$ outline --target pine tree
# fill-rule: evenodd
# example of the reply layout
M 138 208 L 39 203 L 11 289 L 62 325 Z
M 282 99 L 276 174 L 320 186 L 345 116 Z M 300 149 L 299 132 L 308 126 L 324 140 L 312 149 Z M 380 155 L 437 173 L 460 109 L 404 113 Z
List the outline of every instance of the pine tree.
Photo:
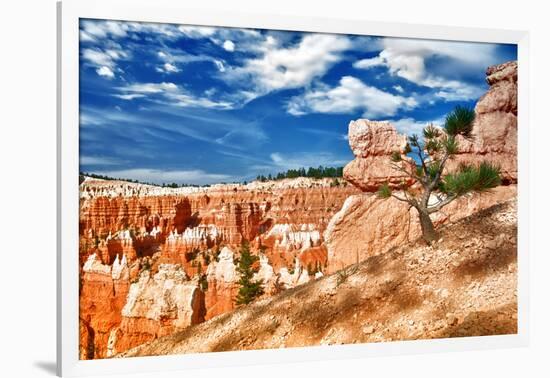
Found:
M 255 281 L 252 279 L 255 272 L 253 268 L 254 263 L 260 259 L 256 256 L 251 254 L 248 242 L 244 242 L 241 247 L 240 256 L 237 267 L 237 271 L 240 275 L 239 283 L 240 287 L 236 299 L 235 304 L 240 305 L 251 303 L 256 298 L 263 294 L 263 280 Z
M 392 197 L 407 204 L 416 209 L 420 221 L 423 239 L 429 244 L 440 238 L 430 218 L 430 214 L 437 212 L 456 199 L 470 192 L 485 192 L 499 185 L 501 181 L 499 167 L 487 162 L 482 162 L 476 165 L 472 164 L 461 164 L 455 172 L 444 172 L 446 164 L 458 151 L 457 135 L 470 139 L 475 115 L 474 109 L 458 106 L 446 116 L 444 127 L 440 129 L 430 124 L 423 129 L 423 141 L 415 134 L 409 137 L 408 143 L 403 151 L 395 151 L 391 157 L 391 167 L 405 174 L 418 184 L 411 188 L 402 183 L 399 194 L 393 193 L 388 184 L 384 184 L 379 188 L 378 195 L 382 198 Z M 403 155 L 412 154 L 416 156 L 418 163 L 403 159 Z

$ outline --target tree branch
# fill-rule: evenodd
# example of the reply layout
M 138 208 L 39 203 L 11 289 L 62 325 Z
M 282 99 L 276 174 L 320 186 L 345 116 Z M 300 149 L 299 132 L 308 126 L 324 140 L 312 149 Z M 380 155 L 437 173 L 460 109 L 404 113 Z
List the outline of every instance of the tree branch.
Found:
M 446 152 L 445 153 L 441 161 L 440 160 L 440 165 L 438 170 L 433 180 L 430 185 L 430 189 L 433 190 L 437 185 L 438 184 L 445 166 L 446 162 L 450 155 Z
M 405 198 L 400 197 L 392 193 L 391 196 L 396 199 L 400 201 L 405 202 L 410 204 L 409 200 Z
M 407 195 L 406 191 L 402 191 L 405 196 L 405 198 L 404 198 L 392 193 L 391 196 L 399 201 L 407 203 L 409 206 L 414 207 L 418 209 L 419 206 L 418 203 L 415 198 L 411 198 Z
M 423 171 L 426 176 L 428 176 L 428 170 L 425 162 L 425 158 L 422 152 L 422 148 L 418 145 L 416 146 L 417 150 L 417 154 L 421 162 Z
M 428 183 L 421 177 L 412 172 L 412 170 L 410 171 L 402 167 L 395 163 L 391 163 L 391 167 L 394 169 L 399 171 L 405 174 L 411 178 L 422 183 L 423 186 L 426 186 Z
M 454 194 L 449 196 L 445 199 L 444 200 L 440 200 L 438 203 L 427 208 L 429 214 L 436 212 L 440 210 L 445 206 L 454 201 L 457 197 L 458 199 L 458 195 Z

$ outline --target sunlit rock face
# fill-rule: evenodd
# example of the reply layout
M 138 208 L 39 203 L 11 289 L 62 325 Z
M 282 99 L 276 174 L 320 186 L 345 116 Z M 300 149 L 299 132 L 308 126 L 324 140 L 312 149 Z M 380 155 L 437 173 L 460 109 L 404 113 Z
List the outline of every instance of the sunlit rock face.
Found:
M 237 283 L 239 278 L 236 268 L 235 254 L 230 248 L 224 247 L 218 256 L 218 260 L 211 263 L 208 267 L 206 273 L 208 285 L 208 289 L 206 292 L 206 310 L 207 308 L 206 318 L 208 319 L 231 310 L 235 307 L 235 299 L 238 289 Z
M 392 198 L 386 199 L 381 199 L 375 194 L 365 193 L 358 195 L 350 196 L 340 211 L 334 216 L 325 232 L 325 244 L 328 251 L 328 261 L 326 273 L 331 273 L 353 264 L 360 262 L 369 257 L 386 252 L 395 247 L 413 242 L 421 236 L 421 230 L 416 210 L 411 208 L 406 204 Z M 494 205 L 516 197 L 517 193 L 516 185 L 496 187 L 492 192 L 483 194 L 473 193 L 460 198 L 448 205 L 443 211 L 432 215 L 432 219 L 437 226 L 447 223 L 451 223 Z
M 489 90 L 480 98 L 475 107 L 476 118 L 473 127 L 471 140 L 461 139 L 459 145 L 459 153 L 448 165 L 449 169 L 453 169 L 462 162 L 475 163 L 482 161 L 490 161 L 500 166 L 503 179 L 506 183 L 517 183 L 517 114 L 518 110 L 517 91 L 517 60 L 498 65 L 487 68 L 487 82 L 490 86 Z
M 147 341 L 203 321 L 205 312 L 204 303 L 204 294 L 200 291 L 196 280 L 189 280 L 185 273 L 179 265 L 162 264 L 157 267 L 157 271 L 154 275 L 149 268 L 132 273 L 125 256 L 117 257 L 111 266 L 102 264 L 94 253 L 88 259 L 83 267 L 80 301 L 80 356 L 84 359 L 111 357 L 118 352 L 124 351 Z
M 81 273 L 80 298 L 80 357 L 86 359 L 107 357 L 108 351 L 108 342 L 111 332 L 119 326 L 122 319 L 122 309 L 125 304 L 130 284 L 129 276 L 130 270 L 125 257 L 116 258 L 112 266 L 103 264 L 95 253 L 88 257 L 82 268 Z
M 377 191 L 381 184 L 388 183 L 392 186 L 399 186 L 403 184 L 412 184 L 410 178 L 404 173 L 390 166 L 390 157 L 393 152 L 402 152 L 406 146 L 407 140 L 406 136 L 398 134 L 394 126 L 386 121 L 372 121 L 365 119 L 360 119 L 350 122 L 348 131 L 349 145 L 356 158 L 344 167 L 344 178 L 351 183 L 363 191 L 368 192 L 372 192 Z
M 159 264 L 157 272 L 153 274 L 150 270 L 143 270 L 140 274 L 138 280 L 130 285 L 125 305 L 122 310 L 122 320 L 120 326 L 110 334 L 107 356 L 112 356 L 118 352 L 126 350 L 161 336 L 167 335 L 192 325 L 204 321 L 205 310 L 204 303 L 204 295 L 199 288 L 196 280 L 189 280 L 185 273 L 179 265 L 171 264 Z

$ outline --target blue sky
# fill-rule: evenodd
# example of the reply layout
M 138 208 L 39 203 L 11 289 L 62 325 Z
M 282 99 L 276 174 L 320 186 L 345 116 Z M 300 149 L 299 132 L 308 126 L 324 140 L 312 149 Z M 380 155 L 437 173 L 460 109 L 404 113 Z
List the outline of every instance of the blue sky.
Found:
M 458 104 L 472 106 L 486 90 L 485 69 L 490 65 L 517 59 L 516 45 L 488 44 L 246 29 L 218 28 L 178 25 L 94 20 L 80 20 L 80 171 L 158 183 L 169 182 L 197 184 L 251 180 L 259 174 L 273 174 L 292 168 L 315 166 L 343 166 L 353 158 L 346 137 L 349 122 L 356 119 L 391 120 L 401 133 L 414 134 L 429 122 L 440 124 L 446 113 Z

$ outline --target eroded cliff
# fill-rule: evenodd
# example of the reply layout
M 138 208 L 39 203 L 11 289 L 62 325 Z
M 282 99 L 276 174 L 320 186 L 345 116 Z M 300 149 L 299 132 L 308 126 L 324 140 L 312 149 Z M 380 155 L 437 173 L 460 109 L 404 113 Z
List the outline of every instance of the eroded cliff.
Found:
M 339 210 L 347 197 L 360 191 L 343 181 L 306 179 L 302 178 L 281 182 L 253 183 L 246 185 L 219 185 L 208 188 L 189 188 L 169 189 L 131 183 L 106 181 L 87 178 L 81 185 L 80 236 L 81 285 L 80 314 L 82 321 L 81 358 L 104 358 L 163 335 L 235 309 L 234 299 L 238 291 L 236 265 L 241 243 L 249 242 L 254 253 L 262 253 L 256 278 L 264 281 L 266 297 L 318 277 L 327 269 L 327 251 L 324 247 L 323 233 L 332 216 Z

